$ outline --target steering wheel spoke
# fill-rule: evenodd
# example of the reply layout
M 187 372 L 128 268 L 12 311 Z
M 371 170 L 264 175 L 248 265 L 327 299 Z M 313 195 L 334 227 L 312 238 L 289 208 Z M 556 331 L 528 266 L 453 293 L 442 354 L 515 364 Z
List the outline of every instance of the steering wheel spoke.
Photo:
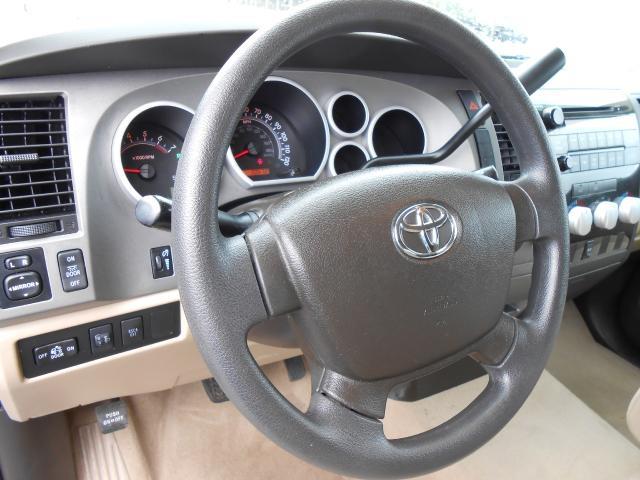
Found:
M 332 370 L 319 362 L 311 360 L 313 394 L 321 394 L 331 398 L 347 408 L 367 417 L 378 419 L 384 418 L 387 399 L 390 392 L 395 386 L 422 378 L 446 367 L 465 357 L 469 356 L 485 367 L 496 367 L 503 363 L 512 350 L 518 330 L 518 319 L 508 312 L 503 312 L 493 329 L 470 347 L 464 348 L 432 364 L 402 375 L 370 381 L 357 380 Z
M 540 237 L 540 233 L 538 211 L 534 203 L 526 190 L 522 186 L 522 184 L 513 182 L 502 182 L 503 186 L 509 195 L 516 214 L 516 245 L 520 245 L 524 242 L 529 241 L 534 241 Z
M 560 231 L 568 237 L 568 229 L 565 211 L 566 207 L 564 195 L 560 194 L 549 196 L 549 183 L 557 184 L 559 182 L 557 168 L 554 162 L 547 175 L 542 176 L 535 172 L 530 171 L 530 169 L 524 170 L 520 178 L 513 182 L 505 182 L 506 187 L 511 196 L 522 231 L 518 234 L 523 236 L 523 240 L 533 240 L 557 237 Z M 526 163 L 530 164 L 540 160 L 531 159 Z M 559 216 L 558 212 L 563 212 Z
M 367 417 L 378 419 L 383 418 L 385 411 L 387 398 L 392 388 L 398 382 L 387 379 L 376 381 L 362 381 L 350 378 L 327 368 L 323 368 L 317 383 L 314 387 L 314 394 L 321 394 L 326 396 L 341 404 L 347 408 Z
M 268 217 L 264 217 L 246 233 L 245 238 L 251 255 L 252 261 L 262 296 L 268 315 L 272 317 L 290 313 L 300 308 L 300 303 L 287 271 L 277 235 L 268 221 Z
M 251 328 L 268 318 L 260 292 L 258 283 L 252 267 L 252 257 L 242 236 L 222 239 L 222 243 L 227 261 L 228 268 L 225 273 L 226 279 L 224 292 L 219 289 L 215 292 L 211 291 L 207 297 L 214 299 L 220 295 L 234 296 L 238 300 L 233 302 L 232 311 L 225 326 L 229 335 L 234 334 L 239 338 L 244 339 Z
M 384 433 L 383 424 L 380 420 L 360 413 L 341 402 L 321 392 L 313 391 L 310 402 L 305 418 L 317 428 L 324 436 L 327 441 L 338 444 L 348 443 L 354 445 L 359 445 L 361 450 L 364 445 L 388 443 Z
M 488 333 L 485 337 L 475 344 L 472 353 L 469 355 L 480 364 L 484 366 L 496 366 L 501 364 L 509 354 L 513 346 L 518 330 L 518 319 L 508 312 L 503 312 L 500 319 L 492 331 Z

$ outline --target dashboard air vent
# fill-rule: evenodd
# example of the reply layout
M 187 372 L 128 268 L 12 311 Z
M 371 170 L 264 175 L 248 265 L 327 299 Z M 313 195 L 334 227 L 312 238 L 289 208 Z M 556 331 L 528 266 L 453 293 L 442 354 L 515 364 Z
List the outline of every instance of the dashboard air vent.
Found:
M 0 239 L 4 241 L 13 236 L 10 232 L 23 232 L 25 221 L 30 224 L 33 235 L 39 235 L 60 233 L 64 230 L 65 222 L 61 220 L 62 216 L 73 215 L 73 223 L 67 224 L 75 228 L 75 201 L 67 140 L 67 128 L 64 98 L 58 95 L 47 97 L 38 95 L 31 98 L 0 98 L 0 221 L 4 227 L 0 233 Z M 48 222 L 49 227 L 44 232 L 33 219 L 38 219 Z M 21 234 L 14 237 L 32 236 Z
M 512 143 L 508 134 L 504 126 L 499 119 L 495 111 L 492 115 L 492 119 L 496 133 L 500 151 L 505 181 L 511 181 L 517 179 L 520 175 L 520 168 L 518 159 Z

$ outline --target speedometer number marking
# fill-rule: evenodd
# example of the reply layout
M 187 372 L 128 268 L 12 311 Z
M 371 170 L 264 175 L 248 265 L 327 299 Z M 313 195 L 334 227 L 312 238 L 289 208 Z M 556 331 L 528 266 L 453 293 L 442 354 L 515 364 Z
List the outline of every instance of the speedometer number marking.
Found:
M 253 179 L 276 179 L 296 177 L 303 169 L 299 166 L 294 165 L 292 154 L 292 147 L 289 142 L 290 136 L 286 122 L 282 119 L 278 119 L 279 115 L 260 106 L 250 106 L 245 109 L 231 142 L 231 148 L 233 157 L 244 174 Z

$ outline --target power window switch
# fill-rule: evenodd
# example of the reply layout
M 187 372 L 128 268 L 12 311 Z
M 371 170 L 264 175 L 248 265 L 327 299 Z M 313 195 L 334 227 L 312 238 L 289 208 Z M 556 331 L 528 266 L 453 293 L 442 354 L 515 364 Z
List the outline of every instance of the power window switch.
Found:
M 113 328 L 111 324 L 107 324 L 89 329 L 89 333 L 91 348 L 93 354 L 99 354 L 110 351 L 114 349 Z
M 143 336 L 144 334 L 142 317 L 137 317 L 129 319 L 121 321 L 122 342 L 124 346 L 138 345 L 143 343 Z

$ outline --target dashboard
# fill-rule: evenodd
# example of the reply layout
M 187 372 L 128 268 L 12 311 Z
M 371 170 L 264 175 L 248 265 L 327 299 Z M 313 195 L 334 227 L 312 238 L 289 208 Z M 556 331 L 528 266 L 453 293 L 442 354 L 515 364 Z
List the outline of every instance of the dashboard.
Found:
M 324 108 L 304 86 L 290 78 L 297 75 L 289 73 L 289 77 L 270 76 L 244 110 L 233 135 L 226 160 L 227 170 L 241 187 L 248 189 L 275 185 L 287 188 L 294 184 L 317 180 L 321 176 L 333 176 L 359 169 L 373 156 L 424 153 L 428 145 L 427 131 L 421 116 L 410 109 L 412 93 L 399 85 L 361 85 L 363 78 L 346 79 L 344 74 L 336 80 L 344 85 L 358 83 L 359 90 L 372 97 L 377 90 L 392 88 L 390 98 L 381 102 L 372 99 L 377 110 L 372 118 L 367 102 L 362 95 L 350 90 L 320 92 L 323 97 L 331 95 Z M 116 132 L 116 139 L 121 138 L 119 149 L 113 153 L 115 173 L 122 186 L 136 198 L 146 195 L 160 195 L 171 199 L 175 177 L 175 171 L 193 112 L 191 107 L 165 99 L 140 106 L 127 115 Z M 385 102 L 398 103 L 384 106 Z
M 181 312 L 174 273 L 171 233 L 143 226 L 135 218 L 136 201 L 147 194 L 172 198 L 176 171 L 189 125 L 202 96 L 222 62 L 248 34 L 213 31 L 205 34 L 157 35 L 141 38 L 79 39 L 60 37 L 0 51 L 4 78 L 0 78 L 0 264 L 4 291 L 0 293 L 0 401 L 12 419 L 23 420 L 113 397 L 159 390 L 209 377 Z M 442 146 L 482 105 L 480 91 L 441 60 L 405 41 L 359 35 L 325 41 L 304 51 L 271 75 L 244 109 L 229 144 L 219 201 L 221 209 L 234 213 L 265 208 L 275 197 L 330 177 L 355 171 L 376 156 L 430 152 Z M 570 219 L 578 206 L 592 212 L 588 232 L 582 220 L 572 227 L 572 288 L 577 295 L 625 261 L 635 244 L 637 217 L 624 217 L 621 201 L 638 196 L 640 163 L 637 100 L 612 89 L 606 98 L 593 98 L 603 93 L 544 90 L 533 97 L 547 123 L 548 108 L 559 105 L 565 118 L 549 126 L 550 142 L 559 160 Z M 442 164 L 467 170 L 492 165 L 505 180 L 518 178 L 517 155 L 496 115 Z M 294 344 L 269 332 L 258 332 L 249 344 L 258 362 L 265 363 L 299 354 Z M 526 299 L 532 264 L 531 246 L 524 244 L 517 254 L 509 302 L 516 306 Z M 418 53 L 426 61 L 418 68 L 405 58 Z M 120 59 L 111 65 L 96 64 L 96 58 Z M 190 56 L 166 45 L 190 46 Z M 136 63 L 133 52 L 151 52 Z M 609 204 L 616 205 L 616 220 L 612 224 Z

